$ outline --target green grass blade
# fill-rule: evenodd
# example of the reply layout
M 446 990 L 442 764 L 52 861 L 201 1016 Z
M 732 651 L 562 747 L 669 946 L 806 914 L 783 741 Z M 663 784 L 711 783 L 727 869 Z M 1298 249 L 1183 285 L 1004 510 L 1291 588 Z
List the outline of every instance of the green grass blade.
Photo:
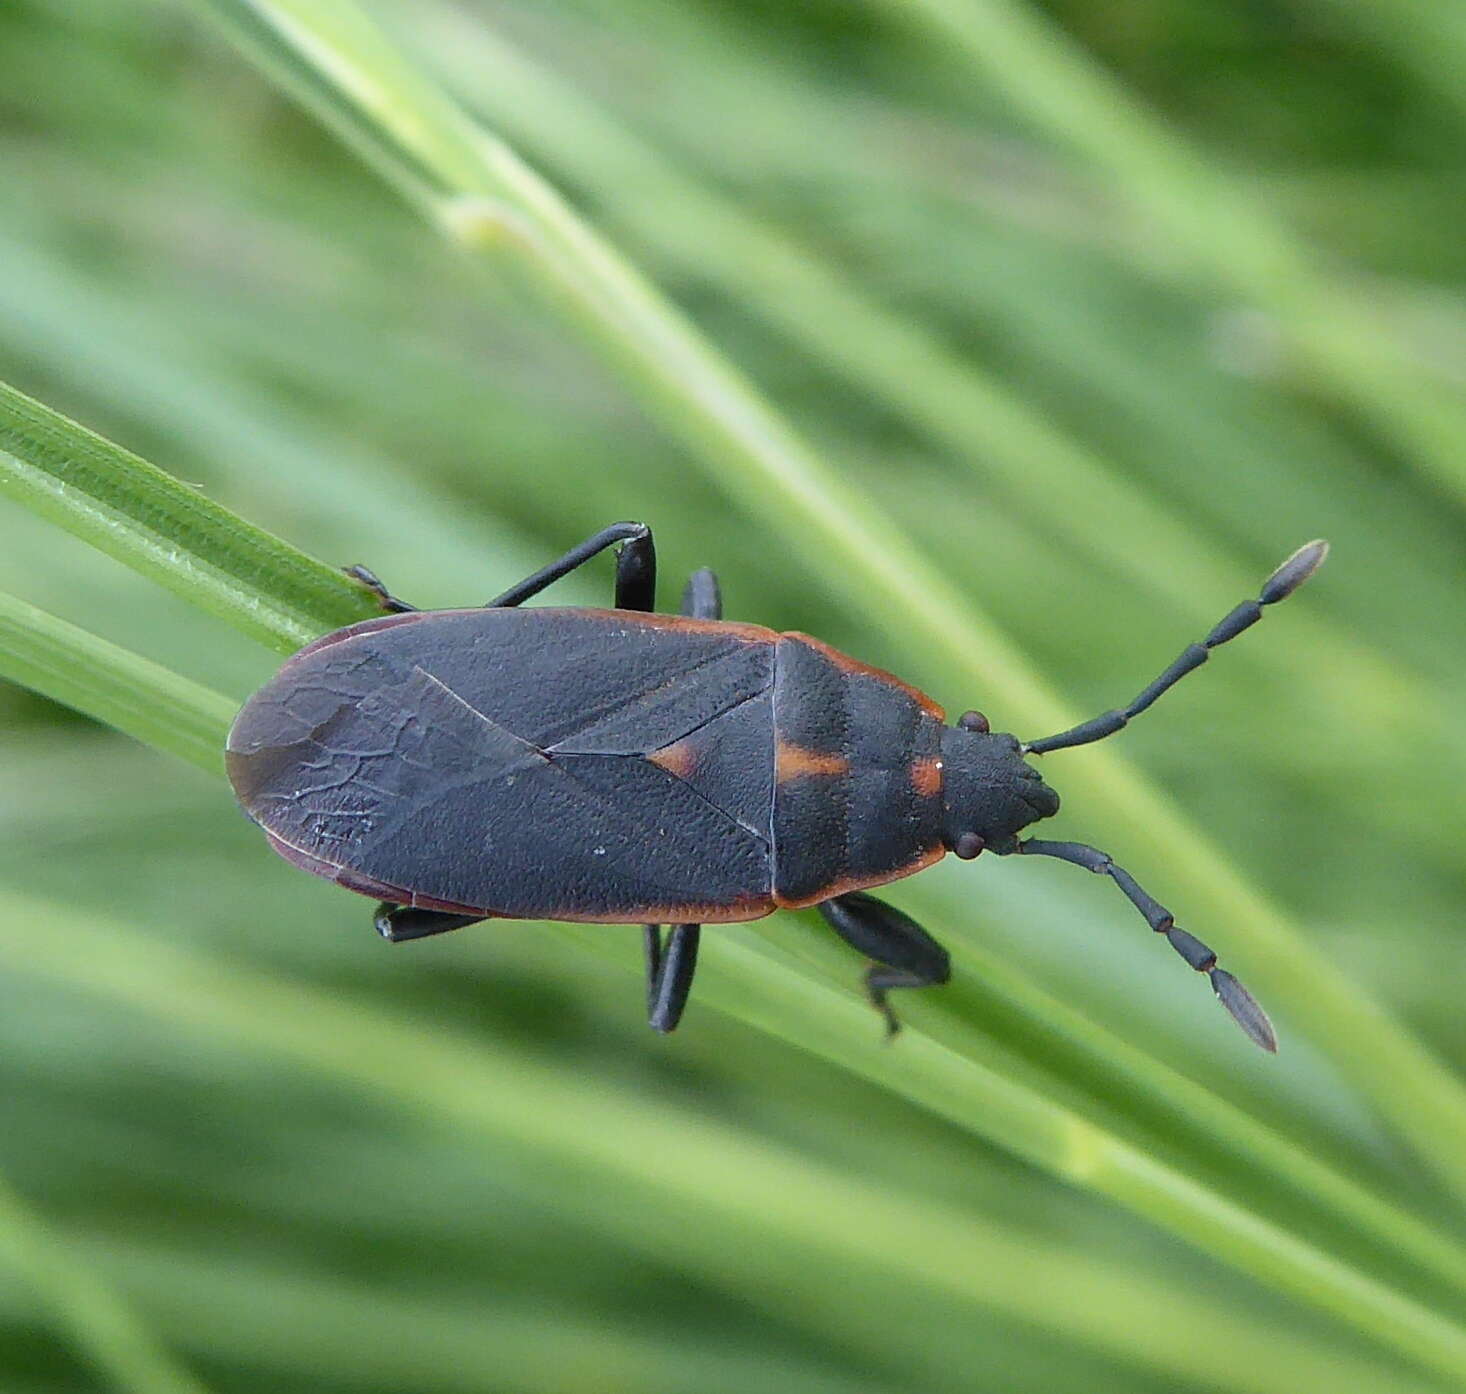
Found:
M 26 937 L 12 957 L 16 967 L 137 1008 L 180 1029 L 222 1034 L 244 1048 L 296 1063 L 426 1119 L 490 1136 L 508 1135 L 534 1148 L 542 1166 L 592 1166 L 614 1177 L 619 1204 L 644 1239 L 649 1224 L 674 1237 L 680 1254 L 699 1247 L 698 1229 L 723 1252 L 729 1244 L 751 1258 L 794 1242 L 858 1272 L 881 1270 L 948 1298 L 990 1308 L 1145 1366 L 1161 1377 L 1184 1378 L 1220 1390 L 1279 1391 L 1285 1378 L 1319 1378 L 1319 1355 L 1355 1388 L 1379 1387 L 1379 1373 L 1330 1348 L 1323 1351 L 1176 1291 L 1165 1292 L 1101 1264 L 1076 1273 L 1066 1256 L 989 1221 L 976 1222 L 918 1194 L 895 1194 L 710 1123 L 665 1101 L 649 1105 L 508 1044 L 464 1038 L 436 1026 L 421 1028 L 341 996 L 326 1000 L 226 961 L 160 944 L 111 923 L 88 926 L 44 901 L 25 899 L 17 907 L 48 932 Z M 1466 1333 L 1316 1253 L 1223 1205 L 1202 1221 L 1225 1249 L 1265 1252 L 1265 1276 L 1312 1304 L 1349 1317 L 1416 1365 L 1466 1377 Z M 987 1097 L 984 1077 L 928 1041 L 912 1043 L 962 1111 L 998 1106 L 1007 1124 L 1024 1131 L 1038 1154 L 1058 1147 L 1076 1179 L 1098 1174 L 1131 1199 L 1151 1191 L 1180 1218 L 1212 1199 L 1125 1148 L 1111 1151 L 1097 1133 L 1003 1079 Z M 847 1037 L 852 1018 L 869 1028 L 862 1006 L 826 989 L 815 1005 L 821 1020 Z
M 1318 1208 L 1356 1237 L 1369 1237 L 1383 1253 L 1406 1258 L 1445 1285 L 1448 1304 L 1466 1297 L 1466 1255 L 1452 1236 L 1355 1180 L 1221 1097 L 1203 1089 L 1164 1062 L 1096 1025 L 1070 1004 L 1043 991 L 1000 955 L 967 941 L 957 953 L 958 972 L 964 982 L 981 984 L 982 999 L 958 1008 L 969 1021 L 982 1021 L 991 1035 L 999 1013 L 1015 1015 L 1021 1025 L 1001 1037 L 1011 1048 L 1022 1033 L 1042 1038 L 1047 1056 L 1069 1050 L 1073 1057 L 1050 1071 L 1066 1078 L 1098 1060 L 1104 1072 L 1104 1089 L 1111 1102 L 1128 1089 L 1151 1104 L 1160 1102 L 1168 1114 L 1165 1142 L 1175 1149 L 1180 1128 L 1193 1133 L 1185 1152 L 1199 1170 L 1210 1166 L 1214 1174 L 1241 1165 L 1252 1180 L 1272 1183 L 1274 1212 L 1296 1225 L 1305 1209 Z M 782 997 L 774 975 L 813 967 L 830 982 L 840 970 L 794 949 L 786 932 L 751 930 L 742 935 L 766 962 L 767 980 L 750 963 L 744 971 L 761 977 L 762 986 L 735 1014 L 790 1040 L 788 1022 L 803 1013 Z M 851 1054 L 848 1041 L 826 1040 L 801 1032 L 795 1043 L 842 1067 L 865 1075 L 946 1117 L 949 1101 L 941 1091 L 930 1092 L 888 1051 L 877 1057 Z M 1089 1100 L 1069 1105 L 1089 1122 L 1115 1128 Z M 942 1043 L 958 1047 L 955 1033 L 942 1030 L 946 1017 L 929 1028 Z M 1126 1138 L 1139 1148 L 1149 1139 L 1140 1128 Z M 582 946 L 596 947 L 586 935 Z
M 709 932 L 685 1029 L 664 1041 L 642 1025 L 638 930 L 499 922 L 397 951 L 373 943 L 369 904 L 271 856 L 223 785 L 0 681 L 0 872 L 9 926 L 0 990 L 0 1172 L 82 1269 L 125 1301 L 152 1340 L 220 1388 L 381 1394 L 904 1390 L 911 1394 L 1280 1394 L 1461 1389 L 1451 1333 L 1466 1328 L 1466 1214 L 1396 1135 L 1413 1122 L 1441 1168 L 1462 1141 L 1447 1079 L 1375 1053 L 1404 1027 L 1466 1079 L 1452 956 L 1466 846 L 1466 739 L 1449 720 L 1466 677 L 1459 514 L 1257 300 L 1168 232 L 1111 166 L 1046 135 L 956 47 L 895 10 L 631 0 L 310 4 L 235 3 L 231 14 L 278 88 L 184 9 L 36 1 L 0 9 L 0 156 L 17 196 L 0 204 L 0 376 L 135 450 L 202 494 L 331 564 L 365 561 L 416 604 L 473 604 L 619 516 L 656 525 L 665 609 L 691 567 L 717 567 L 732 617 L 809 631 L 1025 736 L 1045 729 L 1014 684 L 1086 716 L 1126 696 L 1303 536 L 1329 536 L 1335 560 L 1303 594 L 1115 742 L 1043 762 L 1066 805 L 1051 833 L 1097 840 L 1218 950 L 1275 1015 L 1284 1050 L 1258 1053 L 1107 882 L 1020 858 L 946 864 L 881 892 L 951 949 L 952 982 L 900 997 L 906 1038 L 883 1048 L 851 952 L 812 911 Z M 1462 382 L 1458 22 L 1438 3 L 1310 0 L 1281 26 L 1254 4 L 1067 7 L 1027 0 L 1311 258 L 1311 269 L 1414 358 L 1427 391 Z M 170 682 L 3 601 L 8 591 L 236 701 L 266 678 L 273 652 L 2 496 L 0 671 L 9 615 L 34 681 L 119 719 L 175 723 Z M 499 165 L 503 149 L 463 113 L 485 118 L 675 303 L 815 450 L 808 508 L 777 477 L 793 456 L 741 451 L 717 419 L 741 400 L 686 370 L 667 320 L 645 317 Z M 22 1394 L 110 1387 L 53 1303 L 0 1253 L 0 1387 Z M 1393 1020 L 1269 964 L 1272 923 L 1238 923 L 1259 888 L 1332 977 L 1388 1004 Z M 186 741 L 214 773 L 228 702 L 205 693 Z M 544 598 L 554 605 L 606 602 L 608 557 Z M 448 79 L 462 112 L 409 71 L 382 75 L 403 54 Z M 496 35 L 545 65 L 528 76 Z M 923 566 L 901 583 L 880 552 Z M 522 285 L 561 296 L 557 320 Z
M 731 933 L 746 981 L 757 981 L 759 990 L 716 1003 L 731 1013 L 820 1056 L 854 1070 L 1030 1160 L 1055 1176 L 1096 1190 L 1150 1220 L 1182 1234 L 1199 1247 L 1306 1302 L 1316 1303 L 1359 1328 L 1382 1321 L 1374 1332 L 1403 1354 L 1435 1347 L 1446 1363 L 1434 1367 L 1445 1373 L 1458 1332 L 1451 1321 L 1417 1344 L 1427 1328 L 1445 1320 L 1384 1287 L 1374 1292 L 1371 1278 L 1249 1210 L 1232 1204 L 1212 1188 L 1166 1164 L 1003 1071 L 1005 1062 L 999 1054 L 986 1062 L 907 1027 L 900 1049 L 852 1054 L 853 1025 L 863 1013 L 861 1005 L 839 994 L 792 991 L 794 956 L 754 929 Z
M 680 385 L 676 369 L 688 368 L 692 376 L 718 389 L 714 424 L 724 428 L 719 445 L 739 445 L 745 469 L 756 465 L 756 484 L 780 486 L 807 526 L 825 515 L 822 530 L 839 552 L 867 554 L 883 574 L 888 594 L 920 601 L 932 635 L 950 635 L 952 622 L 964 609 L 914 556 L 886 535 L 881 546 L 881 526 L 860 496 L 841 487 L 755 400 L 751 393 L 691 333 L 657 303 L 645 287 L 629 274 L 614 277 L 606 299 L 641 311 L 642 345 L 649 355 L 658 345 L 647 337 L 653 327 L 678 331 L 675 346 L 687 352 L 664 366 L 662 382 L 669 390 Z M 530 197 L 527 207 L 548 217 L 544 246 L 560 240 L 561 246 L 586 253 L 580 264 L 598 271 L 616 271 L 561 206 L 539 186 L 524 182 L 519 191 Z M 1015 654 L 1006 665 L 1015 686 L 1025 682 L 1022 664 Z M 522 179 L 529 174 L 511 163 L 497 170 Z M 591 311 L 600 312 L 601 299 L 585 300 Z M 1063 1158 L 1053 1153 L 1049 1164 L 1063 1167 Z M 740 405 L 755 414 L 753 420 L 739 412 Z M 922 580 L 932 582 L 922 591 L 914 585 Z M 689 425 L 698 426 L 698 418 L 688 413 Z
M 744 302 L 774 328 L 878 401 L 883 401 L 954 458 L 1040 517 L 1075 550 L 1133 578 L 1201 626 L 1216 621 L 1218 598 L 1244 594 L 1256 583 L 1255 566 L 1201 538 L 1193 522 L 1165 505 L 970 356 L 961 357 L 911 319 L 903 318 L 840 277 L 829 262 L 747 211 L 742 203 L 699 182 L 615 120 L 571 84 L 528 58 L 481 20 L 437 3 L 415 10 L 415 22 L 432 21 L 433 55 L 446 64 L 460 97 L 596 197 L 606 213 L 677 273 L 695 281 L 721 282 L 731 300 Z M 1321 696 L 1353 727 L 1375 720 L 1406 721 L 1436 732 L 1443 714 L 1387 657 L 1362 653 L 1358 638 L 1305 613 L 1295 625 L 1295 642 L 1256 657 L 1301 678 L 1325 668 L 1339 676 Z
M 236 701 L 13 597 L 0 593 L 0 674 L 216 775 L 223 772 L 223 735 L 237 708 Z
M 84 1258 L 74 1254 L 28 1209 L 5 1181 L 0 1179 L 0 1260 L 19 1274 L 42 1296 L 76 1349 L 106 1378 L 111 1387 L 137 1394 L 205 1394 L 205 1388 L 158 1344 L 152 1335 Z
M 1398 57 L 1440 101 L 1456 107 L 1460 118 L 1466 119 L 1466 92 L 1460 78 L 1466 67 L 1466 15 L 1459 6 L 1441 5 L 1432 0 L 1323 0 L 1327 7 L 1338 15 L 1340 20 L 1370 35 L 1371 40 L 1392 49 Z
M 235 702 L 14 599 L 0 596 L 0 672 L 214 773 L 220 773 L 223 735 L 234 714 Z M 1466 1269 L 1458 1250 L 1425 1227 L 1282 1140 L 1241 1111 L 1189 1087 L 1186 1080 L 1086 1023 L 1078 1013 L 1034 990 L 1000 961 L 989 958 L 978 970 L 986 983 L 1002 984 L 1009 998 L 1031 1013 L 1039 1028 L 1076 1043 L 1122 1077 L 1129 1076 L 1153 1097 L 1166 1099 L 1224 1154 L 1229 1148 L 1353 1227 L 1407 1256 L 1461 1292 L 1466 1292 Z M 878 1072 L 864 1056 L 849 1058 L 847 1036 L 809 1037 L 806 1010 L 784 1000 L 778 972 L 760 974 L 751 963 L 744 972 L 762 979 L 756 1000 L 774 1004 L 768 1011 L 740 1013 L 763 1027 L 969 1127 L 982 1112 L 953 1115 L 943 1088 L 933 1093 L 903 1057 L 883 1055 Z M 1052 1147 L 1035 1161 L 1074 1180 L 1061 1154 Z M 776 971 L 788 956 L 764 943 L 763 952 Z M 993 1139 L 1023 1151 L 1026 1144 L 998 1129 Z M 602 938 L 591 935 L 585 947 L 604 950 Z M 809 967 L 795 967 L 795 976 L 809 979 Z M 791 1033 L 785 1019 L 802 1023 Z M 1084 1126 L 1076 1114 L 1070 1129 Z
M 1283 1232 L 1227 1204 L 1218 1194 L 1150 1160 L 1117 1137 L 973 1060 L 959 1057 L 911 1033 L 936 1055 L 913 1061 L 909 1045 L 898 1059 L 884 1051 L 878 1061 L 848 1058 L 850 1001 L 821 982 L 814 994 L 834 1012 L 836 1030 L 820 1029 L 821 1017 L 808 1000 L 808 972 L 800 970 L 799 1002 L 785 1001 L 793 978 L 782 973 L 776 958 L 765 952 L 744 965 L 744 975 L 758 981 L 759 1010 L 748 1014 L 760 1025 L 996 1141 L 1059 1176 L 1090 1186 L 1253 1274 L 1268 1273 L 1288 1290 L 1379 1331 L 1388 1340 L 1404 1328 L 1418 1341 L 1423 1320 L 1427 1345 L 1441 1337 L 1429 1317 Z M 217 773 L 224 728 L 233 715 L 234 703 L 14 600 L 0 607 L 0 646 L 9 674 Z M 1418 1251 L 1408 1221 L 1344 1195 L 1371 1228 L 1395 1232 Z
M 370 596 L 341 573 L 260 530 L 131 453 L 0 382 L 0 491 L 273 648 L 290 653 L 324 630 L 376 613 Z
M 42 375 L 93 402 L 110 418 L 136 421 L 141 430 L 169 442 L 214 489 L 236 488 L 310 519 L 311 554 L 345 562 L 358 561 L 357 547 L 390 548 L 391 574 L 452 572 L 452 584 L 486 596 L 507 584 L 506 573 L 528 574 L 544 559 L 486 509 L 465 510 L 432 472 L 399 467 L 389 454 L 373 450 L 348 430 L 328 430 L 241 375 L 234 361 L 207 338 L 207 328 L 221 318 L 216 310 L 193 322 L 180 324 L 154 303 L 146 306 L 67 265 L 53 250 L 13 237 L 0 225 L 0 261 L 15 273 L 0 281 L 0 343 L 24 354 Z M 338 366 L 345 356 L 339 344 L 306 349 L 308 363 Z M 335 609 L 313 609 L 313 627 L 320 633 L 344 621 Z M 380 357 L 373 351 L 350 361 L 361 375 Z
M 402 166 L 391 152 L 409 147 L 448 192 L 435 201 L 435 217 L 470 250 L 517 254 L 568 307 L 589 337 L 615 360 L 672 431 L 695 448 L 719 486 L 815 569 L 834 593 L 867 615 L 907 654 L 948 654 L 953 690 L 991 693 L 1027 717 L 1030 730 L 1060 730 L 1074 720 L 1017 648 L 902 536 L 874 502 L 819 459 L 704 338 L 501 141 L 486 134 L 477 142 L 478 167 L 468 170 L 470 124 L 350 3 L 212 0 L 206 6 L 269 53 L 265 61 L 338 126 L 385 152 L 373 162 L 385 171 Z M 1172 805 L 1108 749 L 1071 754 L 1065 780 L 1092 808 L 1140 829 L 1140 845 L 1194 888 L 1197 923 L 1226 924 L 1238 950 L 1234 961 L 1274 1008 L 1327 1044 L 1339 1063 L 1458 1194 L 1466 1196 L 1466 1090 L 1443 1064 L 1311 948 L 1285 914 L 1256 894 Z M 421 202 L 422 181 L 403 174 L 403 193 Z
M 1394 342 L 1388 322 L 1360 307 L 1359 299 L 1318 269 L 1317 259 L 1267 207 L 1251 197 L 1110 77 L 1053 20 L 1023 0 L 877 0 L 883 10 L 930 27 L 943 43 L 955 45 L 1015 109 L 1039 128 L 1113 176 L 1121 190 L 1185 253 L 1230 291 L 1269 311 L 1313 373 L 1458 500 L 1466 503 L 1466 460 L 1459 446 L 1466 435 L 1466 411 L 1451 390 L 1424 379 L 1416 362 Z
M 645 1329 L 611 1327 L 598 1313 L 578 1313 L 567 1303 L 532 1306 L 525 1302 L 472 1304 L 428 1292 L 407 1295 L 380 1287 L 299 1274 L 281 1266 L 218 1259 L 200 1251 L 99 1241 L 86 1245 L 90 1255 L 146 1294 L 148 1305 L 175 1343 L 206 1356 L 303 1372 L 322 1385 L 421 1391 L 428 1370 L 431 1387 L 483 1394 L 485 1353 L 490 1351 L 495 1382 L 499 1388 L 525 1390 L 586 1389 L 587 1353 L 593 1351 L 595 1390 L 631 1394 L 684 1394 L 688 1390 L 741 1394 L 766 1382 L 771 1372 L 766 1354 L 710 1344 L 668 1322 Z M 799 1394 L 895 1394 L 906 1386 L 872 1372 L 861 1379 L 791 1362 L 779 1366 L 780 1388 Z

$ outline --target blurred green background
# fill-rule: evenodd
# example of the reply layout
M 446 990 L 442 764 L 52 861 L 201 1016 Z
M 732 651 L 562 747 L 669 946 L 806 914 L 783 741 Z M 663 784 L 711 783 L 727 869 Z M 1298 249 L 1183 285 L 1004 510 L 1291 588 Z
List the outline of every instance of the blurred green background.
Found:
M 670 388 L 532 283 L 512 210 L 484 255 L 451 244 L 464 208 L 439 188 L 410 204 L 248 60 L 241 31 L 287 81 L 331 65 L 278 27 L 289 6 L 14 0 L 0 12 L 0 376 L 332 565 L 362 561 L 420 606 L 474 603 L 620 517 L 654 524 L 668 599 L 694 566 L 719 570 L 730 616 L 810 631 L 1024 737 L 1122 702 L 1305 539 L 1329 536 L 1334 557 L 1311 585 L 1104 751 L 1053 755 L 1044 770 L 1067 802 L 1052 831 L 1109 849 L 1263 998 L 1284 1042 L 1277 1059 L 1256 1052 L 1108 885 L 1051 862 L 946 864 L 891 892 L 954 950 L 954 986 L 903 1004 L 910 1030 L 889 1050 L 858 994 L 859 963 L 810 913 L 713 931 L 684 1029 L 660 1040 L 644 1027 L 637 930 L 499 924 L 392 950 L 371 933 L 370 906 L 273 858 L 220 782 L 17 686 L 0 686 L 0 879 L 8 893 L 0 982 L 0 1383 L 6 1391 L 941 1391 L 1422 1390 L 1466 1383 L 1462 942 L 1466 532 L 1465 25 L 1453 7 L 1363 0 L 1126 0 L 1126 4 L 605 0 L 379 4 L 388 43 L 506 141 L 686 314 L 833 471 L 800 505 L 709 437 Z M 0 587 L 240 701 L 280 657 L 5 499 Z M 560 600 L 605 602 L 608 565 L 566 583 Z

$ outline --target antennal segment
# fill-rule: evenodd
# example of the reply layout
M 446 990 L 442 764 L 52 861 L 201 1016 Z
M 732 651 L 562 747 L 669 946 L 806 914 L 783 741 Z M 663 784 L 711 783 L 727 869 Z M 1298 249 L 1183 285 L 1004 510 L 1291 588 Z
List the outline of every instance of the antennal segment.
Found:
M 1123 710 L 1112 710 L 1058 734 L 1027 743 L 1022 748 L 1024 754 L 1038 754 L 1092 743 L 1119 731 L 1182 678 L 1207 660 L 1212 650 L 1238 636 L 1262 617 L 1263 607 L 1284 600 L 1316 571 L 1328 554 L 1329 544 L 1320 538 L 1298 549 L 1269 577 L 1258 598 L 1239 605 L 1217 624 L 1200 644 L 1193 643 Z
M 1250 1039 L 1265 1051 L 1277 1052 L 1276 1036 L 1264 1010 L 1232 974 L 1218 968 L 1215 953 L 1204 943 L 1175 924 L 1173 915 L 1140 887 L 1133 877 L 1103 852 L 1086 844 L 1031 839 L 1019 842 L 1017 850 L 1022 854 L 1048 856 L 1075 864 L 1097 874 L 1107 875 L 1116 883 L 1154 931 L 1164 935 L 1175 950 L 1195 971 L 1206 973 L 1219 1000 Z

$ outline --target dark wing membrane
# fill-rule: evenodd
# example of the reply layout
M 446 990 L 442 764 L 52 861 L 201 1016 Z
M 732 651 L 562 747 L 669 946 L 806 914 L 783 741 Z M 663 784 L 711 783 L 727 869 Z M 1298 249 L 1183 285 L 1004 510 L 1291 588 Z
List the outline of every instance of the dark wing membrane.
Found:
M 770 841 L 774 783 L 774 747 L 772 687 L 729 708 L 700 727 L 647 757 L 652 763 L 678 776 L 705 798 L 765 843 Z
M 453 904 L 507 916 L 602 920 L 653 918 L 745 919 L 768 911 L 768 846 L 674 776 L 625 748 L 663 746 L 772 680 L 772 644 L 630 623 L 618 613 L 553 610 L 445 612 L 408 624 L 365 629 L 295 660 L 245 708 L 230 737 L 229 768 L 244 806 L 301 865 L 344 881 L 402 888 L 403 903 Z
M 541 607 L 438 612 L 417 623 L 377 632 L 380 654 L 391 661 L 400 650 L 482 714 L 540 748 L 597 753 L 646 753 L 697 727 L 726 706 L 767 687 L 773 679 L 773 633 L 754 626 L 690 622 L 673 617 L 600 610 Z

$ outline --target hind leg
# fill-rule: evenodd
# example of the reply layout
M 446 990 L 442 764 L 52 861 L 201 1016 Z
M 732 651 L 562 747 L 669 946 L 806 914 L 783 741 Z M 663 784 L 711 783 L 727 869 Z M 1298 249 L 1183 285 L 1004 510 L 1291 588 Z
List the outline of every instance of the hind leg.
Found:
M 888 1039 L 900 1031 L 900 1023 L 887 1000 L 887 993 L 894 989 L 932 986 L 946 983 L 950 976 L 949 954 L 914 920 L 878 899 L 863 893 L 851 893 L 822 902 L 817 908 L 839 936 L 873 962 L 864 977 L 869 999 L 885 1020 Z

